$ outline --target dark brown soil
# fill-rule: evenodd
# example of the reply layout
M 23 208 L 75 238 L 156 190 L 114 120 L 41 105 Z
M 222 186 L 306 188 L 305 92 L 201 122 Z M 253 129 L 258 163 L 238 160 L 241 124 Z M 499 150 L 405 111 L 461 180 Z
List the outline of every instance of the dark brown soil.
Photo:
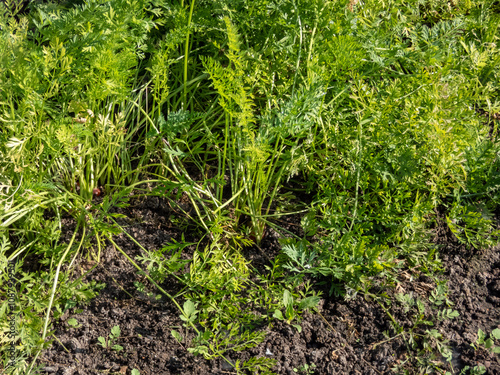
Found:
M 457 375 L 466 366 L 485 366 L 488 374 L 500 374 L 500 361 L 498 355 L 492 354 L 483 347 L 473 348 L 479 328 L 488 334 L 495 328 L 500 328 L 500 251 L 498 247 L 477 252 L 458 244 L 441 219 L 437 221 L 434 242 L 442 246 L 440 250 L 444 272 L 438 278 L 449 280 L 447 296 L 459 314 L 458 318 L 439 321 L 429 297 L 436 286 L 435 280 L 414 269 L 401 268 L 391 286 L 378 285 L 377 296 L 385 290 L 392 305 L 382 302 L 387 311 L 369 295 L 361 293 L 349 300 L 324 293 L 319 309 L 320 314 L 305 314 L 301 323 L 302 333 L 287 323 L 278 321 L 268 328 L 265 340 L 258 347 L 242 352 L 229 354 L 229 360 L 247 359 L 253 356 L 272 357 L 278 361 L 273 371 L 278 374 L 296 374 L 295 370 L 306 364 L 315 365 L 314 374 L 363 374 L 414 373 L 432 373 L 432 366 L 447 362 L 436 352 L 436 342 L 428 339 L 430 350 L 425 352 L 424 330 L 436 329 L 447 340 L 453 356 L 450 364 L 439 366 Z M 178 374 L 235 374 L 234 370 L 222 360 L 209 361 L 191 354 L 171 336 L 171 330 L 182 326 L 177 308 L 167 299 L 156 301 L 138 293 L 133 281 L 145 282 L 144 277 L 138 275 L 135 268 L 111 245 L 102 251 L 101 263 L 87 275 L 87 281 L 93 280 L 107 284 L 98 297 L 87 305 L 69 310 L 55 326 L 57 341 L 39 357 L 38 364 L 42 366 L 41 374 L 130 374 L 132 369 L 139 369 L 141 375 Z M 147 249 L 158 249 L 173 239 L 180 239 L 180 232 L 169 223 L 169 208 L 158 198 L 152 197 L 127 210 L 127 230 Z M 415 349 L 409 350 L 409 333 L 415 322 L 416 306 L 405 311 L 404 306 L 395 299 L 396 293 L 411 294 L 416 298 L 420 297 L 426 306 L 425 314 L 435 325 L 415 327 Z M 276 232 L 269 231 L 261 247 L 264 252 L 254 248 L 245 253 L 258 269 L 279 252 Z M 114 325 L 121 327 L 121 336 L 117 343 L 125 349 L 118 353 L 98 345 L 98 336 L 106 337 Z M 140 253 L 139 248 L 124 236 L 116 236 L 116 242 L 133 258 Z M 396 337 L 388 312 L 407 333 Z M 162 286 L 174 295 L 180 287 L 168 278 Z M 67 323 L 68 318 L 76 318 L 81 326 L 77 328 L 70 328 Z M 77 269 L 88 270 L 94 263 L 82 261 Z M 419 359 L 428 360 L 427 364 L 419 363 Z M 383 335 L 385 330 L 391 339 Z

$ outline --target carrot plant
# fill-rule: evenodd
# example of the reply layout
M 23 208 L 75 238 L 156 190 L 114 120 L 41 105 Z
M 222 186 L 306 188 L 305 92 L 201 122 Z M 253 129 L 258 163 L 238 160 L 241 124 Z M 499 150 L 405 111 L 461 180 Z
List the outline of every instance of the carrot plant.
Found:
M 132 163 L 140 167 L 144 157 L 138 154 L 134 139 L 146 128 L 139 110 L 142 92 L 140 86 L 136 84 L 134 97 L 133 88 L 142 51 L 141 42 L 152 23 L 147 17 L 142 17 L 145 3 L 133 2 L 108 4 L 105 9 L 97 2 L 91 2 L 66 12 L 51 11 L 49 5 L 41 6 L 27 17 L 11 12 L 0 11 L 0 46 L 1 52 L 0 82 L 1 155 L 0 172 L 2 184 L 0 199 L 0 230 L 2 235 L 14 242 L 2 254 L 2 264 L 6 259 L 17 260 L 20 267 L 31 256 L 38 256 L 44 271 L 37 274 L 26 274 L 21 287 L 22 297 L 18 312 L 30 317 L 29 323 L 19 327 L 22 352 L 31 356 L 37 349 L 47 346 L 43 339 L 50 337 L 47 318 L 44 324 L 42 340 L 39 333 L 42 312 L 57 318 L 51 306 L 61 311 L 69 307 L 68 300 L 78 296 L 82 280 L 67 285 L 68 270 L 58 279 L 55 268 L 58 262 L 72 264 L 79 251 L 62 244 L 61 217 L 69 212 L 82 224 L 92 227 L 96 222 L 88 211 L 95 187 L 102 185 L 121 184 L 134 181 Z M 32 295 L 27 293 L 28 281 L 34 278 L 40 279 Z M 54 300 L 55 291 L 60 290 L 61 282 L 68 288 Z M 51 282 L 53 287 L 49 302 L 44 291 Z M 25 362 L 19 361 L 20 371 L 25 371 Z M 36 309 L 26 308 L 25 303 L 35 305 Z M 134 24 L 134 16 L 143 21 Z M 130 40 L 122 39 L 128 31 Z M 72 258 L 64 257 L 70 250 Z M 20 269 L 16 267 L 17 275 L 21 276 Z
M 499 234 L 493 219 L 499 203 L 500 170 L 498 130 L 499 20 L 498 4 L 493 0 L 446 2 L 419 0 L 362 1 L 296 0 L 220 0 L 214 1 L 90 0 L 80 4 L 44 3 L 28 7 L 24 15 L 13 1 L 0 4 L 0 207 L 1 265 L 18 258 L 16 272 L 23 277 L 19 309 L 31 319 L 18 338 L 29 356 L 47 345 L 42 340 L 51 336 L 49 316 L 56 318 L 76 300 L 90 299 L 96 286 L 69 282 L 72 265 L 90 239 L 96 239 L 98 261 L 104 244 L 123 231 L 114 220 L 113 207 L 126 206 L 130 194 L 163 196 L 180 214 L 172 219 L 198 239 L 173 243 L 159 250 L 143 249 L 138 260 L 144 263 L 156 288 L 170 275 L 185 286 L 180 295 L 168 295 L 186 325 L 173 336 L 182 342 L 190 329 L 197 334 L 188 350 L 211 359 L 258 345 L 264 338 L 264 327 L 277 318 L 300 328 L 300 314 L 320 301 L 315 283 L 328 281 L 333 291 L 349 297 L 369 293 L 373 280 L 393 275 L 403 263 L 430 272 L 439 268 L 438 248 L 431 242 L 433 227 L 443 215 L 456 240 L 476 249 L 497 244 Z M 268 227 L 286 233 L 278 222 L 284 214 L 300 214 L 303 234 L 281 239 L 282 251 L 262 275 L 253 268 L 244 251 L 255 244 L 266 255 L 265 236 Z M 254 358 L 233 364 L 237 372 L 272 373 L 273 360 Z M 78 225 L 70 244 L 64 243 L 62 218 L 70 214 Z M 35 275 L 21 270 L 35 255 L 43 269 Z M 307 203 L 294 196 L 295 191 L 307 195 Z M 140 267 L 123 251 L 136 268 Z

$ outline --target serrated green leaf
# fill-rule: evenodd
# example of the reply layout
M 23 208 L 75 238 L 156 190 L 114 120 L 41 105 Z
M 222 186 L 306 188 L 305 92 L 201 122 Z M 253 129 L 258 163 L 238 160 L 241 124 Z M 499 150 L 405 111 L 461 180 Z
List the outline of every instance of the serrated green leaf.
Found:
M 104 337 L 98 337 L 98 340 L 103 347 L 104 347 L 108 346 L 106 345 L 106 341 Z
M 293 303 L 293 298 L 289 291 L 286 288 L 283 295 L 283 303 L 285 307 L 291 306 Z
M 417 299 L 416 303 L 417 305 L 417 307 L 420 313 L 423 314 L 425 311 L 425 307 L 422 301 Z
M 208 347 L 204 346 L 198 346 L 194 348 L 190 348 L 186 349 L 189 350 L 187 351 L 195 355 L 202 354 L 206 354 L 209 352 Z
M 120 327 L 118 325 L 114 326 L 111 330 L 111 336 L 115 338 L 118 338 L 120 336 L 121 332 Z
M 171 334 L 180 344 L 182 341 L 182 336 L 177 331 L 173 330 L 172 329 Z
M 123 347 L 119 345 L 114 345 L 113 344 L 112 349 L 116 351 L 120 351 L 123 350 Z
M 497 328 L 492 331 L 490 336 L 491 336 L 495 339 L 500 340 L 500 329 Z
M 126 218 L 124 219 L 129 218 L 126 215 L 118 213 L 111 213 L 107 215 L 111 216 L 109 217 L 120 218 Z
M 303 310 L 304 309 L 312 308 L 317 306 L 320 300 L 321 299 L 317 296 L 312 296 L 302 299 L 299 305 L 299 309 Z
M 189 318 L 190 317 L 197 312 L 196 309 L 195 305 L 191 300 L 187 300 L 184 304 L 183 307 L 183 311 L 185 316 Z
M 284 319 L 282 312 L 279 310 L 275 310 L 274 315 L 273 313 L 273 317 L 277 319 L 282 320 Z
M 435 338 L 440 338 L 442 336 L 436 329 L 432 329 L 430 330 L 426 330 L 426 334 L 427 333 L 431 336 Z
M 78 326 L 78 322 L 77 319 L 73 318 L 69 318 L 67 322 L 68 324 L 69 325 L 73 327 L 74 327 Z
M 209 329 L 205 330 L 201 336 L 204 339 L 202 340 L 208 341 L 212 335 L 212 333 Z

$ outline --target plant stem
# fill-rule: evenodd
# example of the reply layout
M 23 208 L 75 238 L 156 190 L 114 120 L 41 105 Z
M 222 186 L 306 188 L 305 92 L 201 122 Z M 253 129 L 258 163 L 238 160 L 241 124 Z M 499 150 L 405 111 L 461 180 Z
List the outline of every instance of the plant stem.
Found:
M 183 100 L 183 104 L 185 111 L 187 108 L 187 85 L 188 67 L 189 49 L 190 35 L 190 31 L 189 29 L 191 25 L 193 10 L 194 10 L 194 6 L 195 0 L 192 0 L 190 5 L 190 9 L 188 21 L 188 29 L 186 37 L 184 56 L 184 77 L 183 84 L 184 82 Z
M 78 222 L 74 232 L 69 244 L 68 245 L 59 262 L 57 267 L 52 290 L 50 298 L 44 325 L 42 336 L 42 341 L 45 340 L 48 323 L 50 316 L 50 312 L 53 302 L 56 290 L 59 275 L 61 266 L 65 258 L 72 246 L 79 228 Z M 85 228 L 83 228 L 83 232 L 79 247 L 80 248 L 83 243 L 85 236 Z
M 303 38 L 302 31 L 302 26 L 300 17 L 299 12 L 296 5 L 294 0 L 293 5 L 297 14 L 298 21 L 299 25 L 299 31 L 300 39 L 299 50 L 296 65 L 296 69 L 294 77 L 294 81 L 292 90 L 291 97 L 293 97 L 295 90 L 296 83 L 299 72 L 300 61 Z
M 144 274 L 149 281 L 158 288 L 159 291 L 161 292 L 170 299 L 181 312 L 184 310 L 181 307 L 174 298 L 173 296 L 172 296 L 162 288 L 138 265 L 116 244 L 111 237 L 111 235 L 106 236 L 108 239 L 115 247 L 133 266 L 143 274 Z M 198 334 L 199 332 L 195 326 L 193 324 L 193 327 Z M 122 230 L 125 233 L 124 231 Z

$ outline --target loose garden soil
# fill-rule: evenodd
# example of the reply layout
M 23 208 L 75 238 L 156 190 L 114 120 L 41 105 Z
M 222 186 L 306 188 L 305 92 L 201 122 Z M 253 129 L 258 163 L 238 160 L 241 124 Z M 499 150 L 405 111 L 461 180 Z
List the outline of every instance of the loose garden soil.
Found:
M 133 281 L 147 282 L 125 258 L 111 246 L 103 250 L 101 261 L 86 277 L 87 281 L 93 280 L 107 284 L 98 296 L 87 304 L 70 310 L 54 325 L 56 340 L 51 348 L 43 352 L 38 359 L 42 374 L 130 374 L 132 369 L 139 369 L 141 375 L 182 374 L 234 374 L 232 367 L 223 360 L 206 361 L 203 357 L 190 354 L 186 349 L 192 334 L 181 344 L 172 337 L 171 330 L 175 328 L 183 332 L 178 310 L 168 299 L 154 300 L 140 294 Z M 319 308 L 320 314 L 306 313 L 301 323 L 302 332 L 285 322 L 277 321 L 268 329 L 265 340 L 258 347 L 238 353 L 228 353 L 230 361 L 245 360 L 253 356 L 271 357 L 278 361 L 272 371 L 278 374 L 297 374 L 293 370 L 307 364 L 316 366 L 314 374 L 384 374 L 404 372 L 418 373 L 416 351 L 410 351 L 402 336 L 388 340 L 382 332 L 387 331 L 391 337 L 395 336 L 388 315 L 377 302 L 361 294 L 350 300 L 329 294 L 326 287 Z M 440 254 L 444 271 L 440 278 L 449 280 L 449 298 L 460 315 L 456 319 L 436 321 L 434 326 L 423 329 L 437 329 L 448 341 L 454 355 L 448 370 L 457 374 L 466 366 L 484 365 L 488 374 L 500 374 L 500 358 L 481 347 L 476 349 L 471 346 L 477 339 L 478 328 L 489 334 L 494 328 L 500 328 L 500 247 L 476 251 L 458 243 L 446 225 L 442 216 L 438 216 L 433 241 L 440 245 Z M 135 203 L 123 211 L 129 218 L 120 223 L 147 249 L 157 249 L 181 235 L 170 223 L 171 209 L 159 198 L 151 197 Z M 429 304 L 429 296 L 435 285 L 433 280 L 415 269 L 403 268 L 397 275 L 397 282 L 385 291 L 394 300 L 395 293 L 411 293 Z M 269 231 L 260 248 L 247 249 L 245 253 L 258 270 L 280 250 L 276 232 Z M 117 343 L 125 348 L 118 353 L 98 345 L 98 336 L 107 337 L 115 324 L 121 328 L 121 335 Z M 398 323 L 407 329 L 412 327 L 411 315 L 395 302 L 388 309 Z M 114 239 L 132 258 L 140 254 L 140 249 L 123 234 Z M 161 286 L 174 295 L 181 287 L 168 278 Z M 84 272 L 96 264 L 82 259 L 76 270 Z M 72 329 L 66 321 L 70 318 L 76 318 L 81 326 Z M 433 360 L 445 362 L 442 357 Z

